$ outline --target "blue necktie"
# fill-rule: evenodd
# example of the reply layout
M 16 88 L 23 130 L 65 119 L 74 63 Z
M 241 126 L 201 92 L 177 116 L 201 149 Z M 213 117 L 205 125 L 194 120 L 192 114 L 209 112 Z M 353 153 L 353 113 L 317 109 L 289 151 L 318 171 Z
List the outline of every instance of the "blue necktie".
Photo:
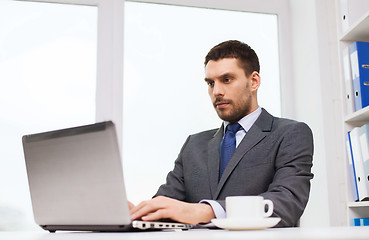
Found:
M 233 123 L 235 124 L 230 124 L 228 125 L 226 130 L 225 135 L 221 143 L 221 150 L 220 148 L 221 159 L 219 177 L 219 181 L 226 167 L 234 152 L 236 148 L 236 138 L 235 136 L 237 132 L 241 127 L 239 123 Z

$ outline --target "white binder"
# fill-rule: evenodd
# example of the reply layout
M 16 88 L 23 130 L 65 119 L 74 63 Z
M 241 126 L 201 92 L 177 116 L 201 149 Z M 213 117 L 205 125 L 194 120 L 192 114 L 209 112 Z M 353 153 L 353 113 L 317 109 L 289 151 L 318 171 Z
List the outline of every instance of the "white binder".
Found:
M 358 190 L 356 180 L 356 178 L 354 166 L 352 154 L 352 149 L 351 145 L 350 132 L 348 132 L 346 136 L 346 148 L 348 164 L 348 182 L 352 183 L 351 184 L 350 199 L 349 197 L 350 201 L 359 201 Z
M 364 173 L 364 179 L 363 179 L 366 183 L 367 190 L 369 193 L 369 147 L 368 143 L 369 137 L 369 124 L 366 124 L 359 128 L 359 135 L 360 145 L 362 157 Z
M 350 132 L 351 144 L 354 162 L 354 166 L 358 191 L 359 200 L 361 201 L 369 199 L 367 184 L 364 168 L 364 164 L 361 150 L 360 137 L 360 128 L 356 127 Z
M 353 81 L 351 75 L 351 65 L 350 60 L 349 49 L 350 48 L 346 47 L 343 50 L 343 68 L 344 72 L 345 88 L 345 92 L 346 110 L 346 114 L 350 114 L 354 112 L 355 112 L 354 96 L 353 85 Z

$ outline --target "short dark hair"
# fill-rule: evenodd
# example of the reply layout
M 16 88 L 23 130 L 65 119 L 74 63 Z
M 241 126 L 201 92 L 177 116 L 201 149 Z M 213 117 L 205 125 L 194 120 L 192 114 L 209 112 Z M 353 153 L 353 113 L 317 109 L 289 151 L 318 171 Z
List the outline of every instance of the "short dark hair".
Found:
M 227 58 L 235 58 L 239 60 L 239 65 L 244 69 L 246 77 L 255 71 L 259 73 L 260 69 L 259 60 L 257 55 L 253 49 L 248 45 L 242 42 L 235 40 L 230 40 L 221 43 L 213 47 L 209 52 L 205 58 L 204 66 L 205 64 L 205 67 L 210 60 L 216 61 L 220 59 Z

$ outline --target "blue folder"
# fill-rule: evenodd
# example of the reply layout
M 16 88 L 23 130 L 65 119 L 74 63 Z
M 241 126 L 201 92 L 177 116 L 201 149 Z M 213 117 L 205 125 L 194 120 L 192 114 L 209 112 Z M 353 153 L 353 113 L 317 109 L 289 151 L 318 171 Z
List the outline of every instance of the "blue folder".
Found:
M 353 82 L 353 86 L 355 107 L 355 112 L 369 105 L 369 42 L 361 42 L 357 41 L 350 45 L 349 49 L 350 49 L 351 70 Z

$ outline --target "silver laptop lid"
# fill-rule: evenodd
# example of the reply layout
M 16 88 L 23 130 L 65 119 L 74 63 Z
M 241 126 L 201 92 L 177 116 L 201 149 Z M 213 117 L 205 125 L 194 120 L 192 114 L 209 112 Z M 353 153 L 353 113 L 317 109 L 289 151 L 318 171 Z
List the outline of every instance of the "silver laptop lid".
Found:
M 114 124 L 109 121 L 85 126 L 23 136 L 23 145 L 35 222 L 41 225 L 125 225 L 131 223 L 123 178 L 123 172 L 120 154 Z

